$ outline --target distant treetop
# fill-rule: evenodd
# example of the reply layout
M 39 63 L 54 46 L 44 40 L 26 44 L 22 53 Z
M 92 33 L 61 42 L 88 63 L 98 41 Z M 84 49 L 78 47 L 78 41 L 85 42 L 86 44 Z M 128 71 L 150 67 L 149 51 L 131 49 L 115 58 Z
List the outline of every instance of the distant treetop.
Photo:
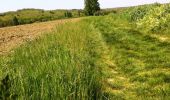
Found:
M 94 15 L 95 13 L 96 12 L 100 10 L 100 5 L 98 1 L 99 0 L 85 0 L 85 6 L 84 10 L 86 15 Z

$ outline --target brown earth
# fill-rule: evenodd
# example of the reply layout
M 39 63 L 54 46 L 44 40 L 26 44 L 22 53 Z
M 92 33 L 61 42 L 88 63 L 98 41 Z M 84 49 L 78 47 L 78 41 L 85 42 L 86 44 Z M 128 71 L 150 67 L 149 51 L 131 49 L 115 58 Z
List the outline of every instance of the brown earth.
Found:
M 36 38 L 42 34 L 44 34 L 51 31 L 56 27 L 61 24 L 68 22 L 73 22 L 78 21 L 81 19 L 79 18 L 76 18 L 72 19 L 65 19 L 52 21 L 37 23 L 23 25 L 15 26 L 10 27 L 0 28 L 0 55 L 8 54 L 6 53 L 12 52 L 13 49 L 19 46 L 27 41 L 30 41 Z

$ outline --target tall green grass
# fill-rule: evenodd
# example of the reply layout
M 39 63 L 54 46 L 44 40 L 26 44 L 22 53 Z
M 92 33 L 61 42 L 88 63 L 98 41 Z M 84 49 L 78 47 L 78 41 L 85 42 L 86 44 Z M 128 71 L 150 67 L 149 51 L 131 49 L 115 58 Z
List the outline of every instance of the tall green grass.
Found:
M 28 100 L 32 99 L 35 100 L 39 99 L 44 100 L 88 100 L 98 100 L 103 98 L 104 96 L 102 92 L 102 83 L 101 69 L 100 71 L 101 65 L 100 56 L 102 52 L 102 46 L 100 38 L 96 33 L 93 27 L 86 21 L 82 21 L 75 23 L 67 23 L 56 28 L 53 32 L 39 38 L 39 39 L 35 40 L 23 45 L 19 48 L 15 50 L 15 52 L 8 58 L 8 61 L 1 63 L 1 68 L 7 69 L 3 73 L 4 75 L 8 75 L 10 79 L 9 82 L 10 82 L 9 95 L 1 96 L 1 99 L 7 99 L 7 98 L 24 100 L 24 99 Z M 1 92 L 7 92 L 2 90 Z M 5 79 L 6 76 L 2 77 Z M 4 83 L 0 85 L 5 85 Z

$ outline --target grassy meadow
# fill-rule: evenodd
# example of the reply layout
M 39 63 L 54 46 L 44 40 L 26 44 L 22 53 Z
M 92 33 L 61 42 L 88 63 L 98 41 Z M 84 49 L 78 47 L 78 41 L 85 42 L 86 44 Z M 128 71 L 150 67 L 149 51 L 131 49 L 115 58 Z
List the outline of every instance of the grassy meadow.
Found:
M 149 5 L 131 8 L 127 8 L 119 13 L 114 13 L 104 16 L 86 17 L 77 22 L 68 22 L 57 27 L 51 32 L 25 44 L 22 44 L 19 48 L 15 49 L 13 53 L 6 55 L 0 57 L 0 99 L 5 100 L 48 100 L 170 100 L 170 51 L 169 18 L 170 12 L 168 12 L 169 5 L 161 5 L 155 4 L 153 5 Z M 150 21 L 145 19 L 150 18 Z

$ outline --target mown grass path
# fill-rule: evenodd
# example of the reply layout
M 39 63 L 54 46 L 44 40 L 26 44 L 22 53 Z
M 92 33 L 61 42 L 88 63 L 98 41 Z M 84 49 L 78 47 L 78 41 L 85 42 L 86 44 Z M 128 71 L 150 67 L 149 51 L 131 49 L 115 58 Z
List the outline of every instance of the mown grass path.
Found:
M 105 63 L 108 65 L 104 68 L 103 72 L 105 76 L 105 84 L 106 94 L 110 95 L 110 100 L 116 99 L 117 100 L 146 100 L 150 99 L 167 100 L 169 99 L 170 91 L 170 54 L 170 43 L 168 35 L 164 36 L 160 34 L 154 37 L 156 35 L 149 33 L 143 33 L 136 29 L 133 24 L 124 19 L 120 18 L 116 16 L 112 16 L 108 17 L 95 18 L 93 21 L 94 25 L 102 35 L 104 43 L 105 42 L 107 49 Z M 164 38 L 161 37 L 166 37 L 166 39 Z

